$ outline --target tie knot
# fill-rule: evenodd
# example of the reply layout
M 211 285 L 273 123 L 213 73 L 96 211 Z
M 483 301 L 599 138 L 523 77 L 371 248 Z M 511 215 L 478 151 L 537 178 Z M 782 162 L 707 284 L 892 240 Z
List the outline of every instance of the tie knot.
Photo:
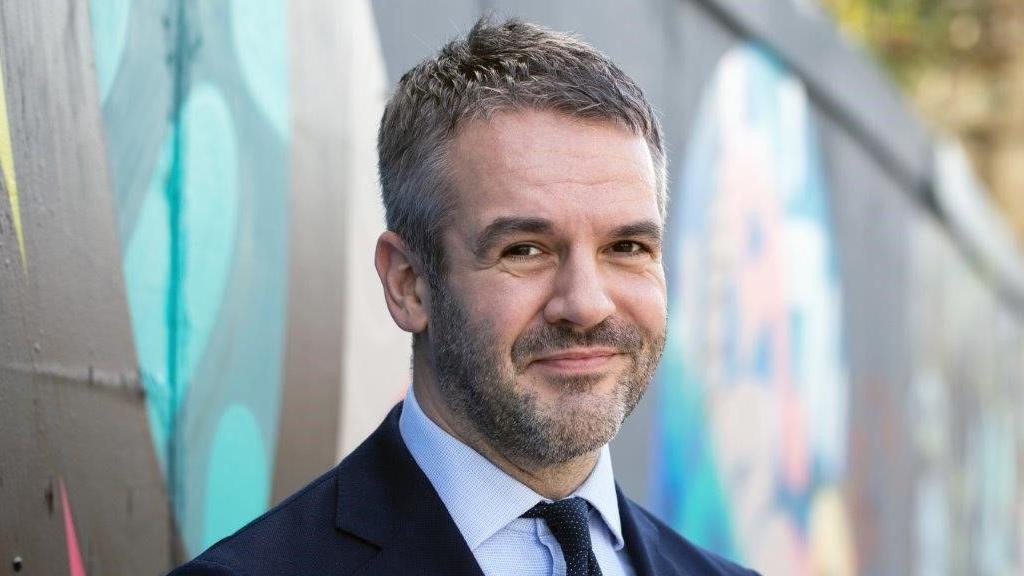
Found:
M 589 504 L 582 497 L 573 497 L 550 503 L 541 502 L 525 513 L 522 517 L 531 518 L 540 518 L 544 520 L 555 537 L 564 550 L 590 549 L 589 518 Z
M 589 527 L 589 504 L 582 497 L 573 497 L 550 503 L 540 502 L 521 516 L 525 518 L 540 518 L 544 520 L 561 548 L 565 559 L 567 576 L 599 576 L 601 572 L 591 547 Z

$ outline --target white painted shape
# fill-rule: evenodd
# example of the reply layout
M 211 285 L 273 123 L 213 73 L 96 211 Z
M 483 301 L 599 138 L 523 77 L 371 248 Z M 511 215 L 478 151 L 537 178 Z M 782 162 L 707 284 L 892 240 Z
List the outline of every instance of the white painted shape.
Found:
M 377 427 L 390 408 L 403 397 L 404 391 L 411 381 L 410 364 L 411 338 L 395 325 L 385 306 L 382 289 L 373 264 L 373 255 L 377 237 L 385 228 L 377 174 L 376 136 L 386 97 L 386 75 L 372 10 L 367 0 L 346 0 L 338 4 L 333 24 L 338 42 L 338 71 L 347 90 L 339 110 L 345 124 L 347 164 L 353 169 L 346 170 L 344 188 L 352 193 L 346 197 L 346 271 L 344 349 L 342 355 L 341 421 L 339 431 L 339 458 L 349 452 Z

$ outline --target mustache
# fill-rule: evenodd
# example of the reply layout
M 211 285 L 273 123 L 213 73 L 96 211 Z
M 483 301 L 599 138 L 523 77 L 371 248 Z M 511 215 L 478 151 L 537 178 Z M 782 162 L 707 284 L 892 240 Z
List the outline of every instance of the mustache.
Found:
M 634 324 L 615 318 L 608 318 L 588 330 L 583 331 L 564 325 L 546 325 L 523 334 L 514 342 L 511 352 L 511 359 L 517 371 L 523 369 L 531 359 L 569 348 L 602 346 L 612 348 L 623 354 L 635 354 L 642 351 L 647 340 L 645 332 Z

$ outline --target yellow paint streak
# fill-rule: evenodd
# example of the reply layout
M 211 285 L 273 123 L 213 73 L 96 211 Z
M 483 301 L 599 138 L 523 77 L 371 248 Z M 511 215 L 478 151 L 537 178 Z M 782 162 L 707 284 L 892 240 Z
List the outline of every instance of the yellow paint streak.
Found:
M 3 173 L 12 213 L 12 217 L 20 254 L 23 271 L 27 271 L 27 265 L 17 186 L 7 110 L 7 106 L 5 94 L 5 84 L 3 71 L 2 54 L 0 54 L 0 167 Z

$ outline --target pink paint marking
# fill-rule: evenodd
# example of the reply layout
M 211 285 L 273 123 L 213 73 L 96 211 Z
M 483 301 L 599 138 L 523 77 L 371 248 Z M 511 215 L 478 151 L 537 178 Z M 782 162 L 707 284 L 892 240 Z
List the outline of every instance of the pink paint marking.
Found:
M 69 576 L 86 576 L 86 575 L 74 526 L 73 518 L 69 504 L 63 479 L 59 479 L 59 485 L 63 515 L 69 564 Z

